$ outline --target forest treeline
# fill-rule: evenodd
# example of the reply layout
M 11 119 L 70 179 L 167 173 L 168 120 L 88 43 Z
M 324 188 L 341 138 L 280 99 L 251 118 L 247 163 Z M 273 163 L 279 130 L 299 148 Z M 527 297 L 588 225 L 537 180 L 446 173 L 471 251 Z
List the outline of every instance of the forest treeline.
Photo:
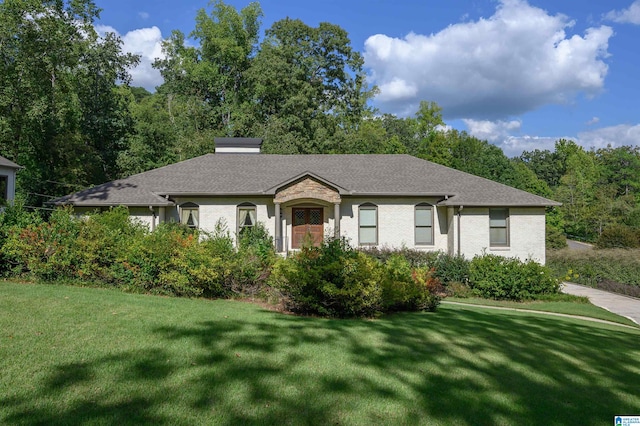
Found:
M 129 70 L 139 62 L 138 56 L 123 52 L 122 41 L 114 34 L 98 35 L 93 25 L 101 12 L 91 0 L 5 0 L 0 3 L 0 155 L 26 167 L 18 173 L 18 191 L 28 205 L 39 207 L 52 197 L 214 151 L 215 136 L 263 137 L 263 152 L 289 154 L 324 153 L 406 153 L 560 201 L 563 207 L 551 209 L 548 216 L 549 233 L 593 240 L 607 232 L 640 237 L 640 153 L 638 147 L 625 146 L 586 150 L 571 140 L 558 140 L 553 150 L 534 150 L 510 159 L 495 145 L 444 125 L 441 108 L 434 102 L 423 101 L 413 117 L 381 114 L 369 105 L 377 90 L 366 82 L 362 55 L 352 47 L 346 30 L 329 22 L 312 27 L 297 19 L 284 18 L 265 30 L 261 29 L 262 9 L 256 2 L 240 10 L 219 1 L 198 12 L 190 35 L 175 30 L 163 44 L 163 57 L 154 63 L 164 80 L 154 93 L 130 85 Z

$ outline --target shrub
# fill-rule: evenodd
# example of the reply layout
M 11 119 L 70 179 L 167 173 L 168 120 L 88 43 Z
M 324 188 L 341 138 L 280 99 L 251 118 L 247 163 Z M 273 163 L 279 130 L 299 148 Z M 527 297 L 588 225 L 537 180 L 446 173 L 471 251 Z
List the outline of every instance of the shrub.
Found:
M 430 267 L 434 269 L 434 276 L 438 278 L 445 286 L 449 286 L 452 283 L 467 283 L 469 279 L 469 268 L 470 262 L 462 256 L 458 255 L 450 255 L 446 253 L 439 252 L 435 262 Z
M 386 263 L 391 257 L 400 256 L 406 260 L 412 268 L 423 267 L 423 266 L 432 267 L 441 252 L 435 251 L 426 251 L 411 249 L 404 247 L 399 249 L 384 247 L 382 248 L 374 247 L 372 248 L 364 248 L 360 250 L 383 263 Z
M 561 249 L 567 247 L 567 241 L 566 237 L 559 228 L 549 224 L 547 224 L 545 233 L 546 233 L 545 239 L 547 249 Z
M 383 263 L 387 263 L 393 256 L 399 256 L 405 259 L 412 268 L 420 268 L 425 267 L 429 269 L 434 269 L 433 274 L 445 285 L 451 282 L 460 282 L 465 283 L 468 279 L 468 274 L 469 262 L 462 256 L 452 255 L 439 251 L 426 251 L 404 248 L 399 249 L 381 248 L 368 248 L 361 251 L 375 258 Z
M 3 252 L 8 256 L 19 261 L 27 271 L 42 279 L 48 280 L 70 278 L 75 278 L 79 260 L 77 257 L 79 240 L 80 226 L 79 221 L 72 216 L 69 209 L 57 209 L 52 214 L 48 222 L 32 223 L 23 228 L 17 227 L 12 227 L 3 247 Z
M 36 226 L 42 222 L 41 218 L 37 213 L 29 212 L 25 209 L 22 201 L 18 197 L 13 204 L 6 205 L 0 212 L 0 276 L 5 276 L 14 275 L 20 272 L 21 261 L 15 252 L 13 254 L 9 253 L 9 247 L 5 248 L 5 243 L 9 238 L 11 233 L 27 227 L 30 225 Z
M 201 295 L 218 296 L 225 294 L 222 283 L 223 262 L 221 258 L 212 255 L 205 244 L 199 244 L 199 233 L 174 224 L 160 224 L 155 231 L 147 234 L 131 246 L 126 258 L 123 262 L 114 264 L 114 268 L 119 271 L 119 279 L 130 288 L 161 294 L 192 297 Z
M 478 296 L 498 300 L 512 300 L 519 301 L 534 298 L 539 295 L 557 293 L 559 289 L 559 283 L 550 270 L 532 260 L 523 262 L 515 258 L 507 258 L 500 256 L 487 254 L 473 258 L 470 266 L 469 285 Z
M 463 298 L 473 297 L 473 292 L 468 284 L 464 283 L 456 282 L 451 282 L 447 285 L 446 290 L 447 296 Z
M 611 225 L 606 227 L 596 241 L 596 247 L 601 248 L 636 248 L 640 247 L 640 231 L 631 227 L 624 225 L 617 224 L 615 225 Z
M 382 282 L 382 310 L 387 311 L 416 311 L 421 310 L 434 311 L 439 302 L 439 295 L 442 291 L 442 287 L 438 279 L 433 276 L 433 271 L 424 267 L 413 269 L 407 259 L 401 255 L 393 254 L 384 265 L 384 276 Z
M 225 288 L 233 293 L 237 294 L 254 296 L 265 289 L 273 266 L 277 257 L 272 238 L 262 223 L 258 223 L 253 227 L 244 229 L 241 235 L 238 236 L 238 249 L 236 254 L 229 259 L 227 275 L 225 281 Z
M 351 248 L 344 239 L 329 239 L 317 247 L 304 245 L 301 250 L 288 258 L 277 263 L 273 272 L 274 276 L 272 281 L 276 287 L 280 289 L 285 298 L 285 306 L 292 311 L 303 313 L 334 317 L 367 317 L 374 316 L 380 312 L 381 302 L 381 289 L 379 284 L 382 272 L 379 262 L 368 256 Z

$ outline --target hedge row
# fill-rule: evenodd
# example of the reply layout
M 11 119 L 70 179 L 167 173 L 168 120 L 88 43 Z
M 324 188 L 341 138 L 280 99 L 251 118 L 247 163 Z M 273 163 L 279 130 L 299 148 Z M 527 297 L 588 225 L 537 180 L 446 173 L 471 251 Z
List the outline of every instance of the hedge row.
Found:
M 55 210 L 47 222 L 14 206 L 0 216 L 0 273 L 7 275 L 29 275 L 40 280 L 74 280 L 118 287 L 131 291 L 181 296 L 228 297 L 235 294 L 263 294 L 275 297 L 290 310 L 310 314 L 339 317 L 375 316 L 387 312 L 407 310 L 435 310 L 442 294 L 466 287 L 475 295 L 497 299 L 523 300 L 558 291 L 558 284 L 549 270 L 532 261 L 527 262 L 490 255 L 479 256 L 471 260 L 438 252 L 423 252 L 409 249 L 393 250 L 382 249 L 357 251 L 344 240 L 329 239 L 319 247 L 308 246 L 284 259 L 274 254 L 272 238 L 261 225 L 239 235 L 237 248 L 223 223 L 212 233 L 197 232 L 176 224 L 161 224 L 154 232 L 130 219 L 127 209 L 123 207 L 78 218 L 69 210 Z
M 62 280 L 80 280 L 105 285 L 111 285 L 134 291 L 181 296 L 223 297 L 234 293 L 251 291 L 265 283 L 275 255 L 270 248 L 272 244 L 262 227 L 243 234 L 237 251 L 229 234 L 221 224 L 213 234 L 204 234 L 176 224 L 162 224 L 152 233 L 147 227 L 129 219 L 127 208 L 119 207 L 103 213 L 77 218 L 68 210 L 55 210 L 47 222 L 34 220 L 25 226 L 15 225 L 4 229 L 3 243 L 0 252 L 5 261 L 4 274 L 28 274 L 43 281 Z M 267 241 L 257 243 L 261 238 Z

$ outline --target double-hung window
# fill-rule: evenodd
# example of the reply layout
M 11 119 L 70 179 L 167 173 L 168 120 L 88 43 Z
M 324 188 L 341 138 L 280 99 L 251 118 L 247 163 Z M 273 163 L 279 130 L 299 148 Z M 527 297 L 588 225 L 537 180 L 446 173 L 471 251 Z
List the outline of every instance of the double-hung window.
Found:
M 489 209 L 490 229 L 490 247 L 509 247 L 509 210 L 506 208 L 493 208 Z
M 422 204 L 418 204 L 415 208 L 415 245 L 433 245 L 433 206 L 429 204 L 424 203 Z
M 368 203 L 359 206 L 359 245 L 377 245 L 378 240 L 377 217 L 377 206 L 373 204 Z
M 237 229 L 238 234 L 242 234 L 245 229 L 253 228 L 256 224 L 256 216 L 257 210 L 255 205 L 250 203 L 243 203 L 238 206 L 237 211 L 238 215 L 237 224 L 238 224 Z
M 188 202 L 180 205 L 180 219 L 182 224 L 187 226 L 190 228 L 199 228 L 199 207 L 196 203 Z

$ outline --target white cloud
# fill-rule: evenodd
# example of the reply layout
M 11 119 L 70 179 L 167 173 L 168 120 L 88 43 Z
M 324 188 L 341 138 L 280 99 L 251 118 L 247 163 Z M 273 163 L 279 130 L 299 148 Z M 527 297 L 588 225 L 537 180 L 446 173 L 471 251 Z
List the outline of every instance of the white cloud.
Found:
M 132 78 L 132 86 L 141 86 L 153 92 L 156 86 L 160 85 L 163 81 L 159 71 L 152 67 L 153 61 L 157 58 L 163 58 L 162 47 L 162 35 L 160 29 L 155 26 L 148 28 L 143 28 L 130 31 L 122 37 L 113 27 L 103 25 L 95 26 L 98 34 L 103 35 L 107 32 L 112 32 L 118 34 L 121 38 L 123 42 L 123 49 L 125 52 L 140 55 L 140 62 L 138 66 L 130 71 Z
M 575 140 L 575 138 L 565 137 L 549 137 L 524 135 L 526 136 L 509 136 L 496 145 L 502 149 L 506 156 L 512 158 L 521 155 L 523 151 L 546 150 L 554 151 L 555 147 L 555 142 L 560 139 L 570 139 Z
M 577 140 L 579 144 L 586 148 L 605 148 L 608 144 L 613 147 L 628 146 L 640 146 L 640 124 L 632 125 L 622 124 L 620 125 L 612 126 L 579 133 Z
M 609 12 L 605 15 L 605 18 L 612 21 L 620 23 L 627 23 L 636 24 L 640 25 L 640 0 L 636 0 L 631 4 L 629 8 L 619 11 L 613 10 Z
M 522 123 L 518 120 L 506 121 L 493 121 L 483 120 L 463 119 L 463 121 L 467 126 L 469 133 L 474 137 L 492 142 L 503 140 L 511 134 L 511 133 L 519 131 Z
M 585 124 L 590 125 L 592 125 L 597 124 L 600 120 L 600 118 L 598 117 L 593 117 Z
M 523 151 L 544 150 L 554 151 L 556 141 L 560 139 L 572 140 L 587 150 L 604 148 L 609 145 L 613 147 L 628 146 L 640 146 L 640 124 L 632 125 L 623 124 L 601 128 L 579 133 L 573 136 L 541 136 L 525 135 L 519 136 L 513 135 L 511 131 L 519 131 L 521 123 L 517 121 L 518 125 L 501 122 L 496 123 L 486 122 L 476 122 L 469 124 L 468 120 L 464 120 L 469 128 L 469 133 L 479 138 L 488 140 L 501 148 L 508 157 L 519 156 Z
M 608 68 L 602 59 L 607 57 L 608 42 L 613 33 L 609 26 L 594 27 L 587 29 L 584 35 L 566 35 L 565 30 L 572 27 L 573 22 L 563 15 L 552 15 L 521 0 L 501 0 L 495 14 L 489 18 L 452 25 L 435 34 L 425 35 L 411 33 L 401 39 L 378 34 L 366 39 L 364 52 L 365 64 L 370 70 L 370 79 L 381 88 L 375 102 L 381 110 L 406 115 L 416 111 L 421 100 L 434 100 L 442 107 L 445 118 L 502 119 L 536 109 L 545 104 L 571 102 L 580 92 L 592 97 L 601 91 Z
M 141 11 L 143 12 L 139 12 L 138 15 L 141 19 L 146 20 L 150 17 L 150 14 L 147 12 Z

